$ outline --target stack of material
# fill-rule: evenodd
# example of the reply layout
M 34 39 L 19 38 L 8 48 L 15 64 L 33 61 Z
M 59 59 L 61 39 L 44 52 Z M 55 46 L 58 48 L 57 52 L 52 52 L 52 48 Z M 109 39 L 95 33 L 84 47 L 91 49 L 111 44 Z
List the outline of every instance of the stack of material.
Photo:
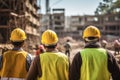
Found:
M 6 51 L 10 49 L 12 49 L 12 45 L 10 44 L 0 44 L 0 55 L 4 53 Z

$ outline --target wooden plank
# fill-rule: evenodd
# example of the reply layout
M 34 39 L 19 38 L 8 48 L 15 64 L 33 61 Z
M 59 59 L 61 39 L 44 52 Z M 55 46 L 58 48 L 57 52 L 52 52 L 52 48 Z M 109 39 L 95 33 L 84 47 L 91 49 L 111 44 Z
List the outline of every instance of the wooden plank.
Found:
M 5 25 L 0 25 L 0 28 L 9 28 L 9 26 Z

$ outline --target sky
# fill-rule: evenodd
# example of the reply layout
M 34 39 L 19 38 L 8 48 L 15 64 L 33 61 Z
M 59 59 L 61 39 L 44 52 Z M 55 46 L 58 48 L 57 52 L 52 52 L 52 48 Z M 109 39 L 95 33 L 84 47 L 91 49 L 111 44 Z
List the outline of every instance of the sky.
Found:
M 102 0 L 48 0 L 50 1 L 49 4 L 51 8 L 51 9 L 56 8 L 65 8 L 65 14 L 66 16 L 79 15 L 94 15 L 94 13 L 99 4 L 99 2 L 102 2 Z M 47 0 L 41 0 L 41 13 L 45 14 L 45 9 L 46 11 L 45 6 L 45 1 Z

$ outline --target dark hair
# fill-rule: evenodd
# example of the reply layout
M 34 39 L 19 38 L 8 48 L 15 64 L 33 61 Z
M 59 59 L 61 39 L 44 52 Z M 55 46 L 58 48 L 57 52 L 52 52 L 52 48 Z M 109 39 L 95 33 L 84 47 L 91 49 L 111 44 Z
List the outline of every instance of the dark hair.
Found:
M 93 40 L 97 38 L 98 37 L 88 37 L 89 40 Z
M 99 41 L 99 38 L 97 37 L 88 37 L 84 39 L 86 43 L 87 42 L 95 42 Z
M 23 45 L 24 41 L 16 42 L 11 41 L 11 42 L 14 46 L 21 47 Z
M 52 49 L 56 48 L 57 44 L 53 45 L 49 45 L 49 46 L 44 45 L 44 47 L 51 49 Z

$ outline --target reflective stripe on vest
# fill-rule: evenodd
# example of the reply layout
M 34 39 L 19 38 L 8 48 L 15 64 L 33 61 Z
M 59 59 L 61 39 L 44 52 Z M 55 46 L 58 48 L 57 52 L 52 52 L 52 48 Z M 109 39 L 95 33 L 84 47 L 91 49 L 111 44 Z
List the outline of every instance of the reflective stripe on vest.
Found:
M 40 62 L 41 64 L 42 74 L 41 78 L 37 79 L 40 80 L 68 80 L 68 75 L 69 65 L 68 58 L 65 54 L 61 53 L 56 53 L 48 52 L 43 53 L 45 54 L 40 54 Z
M 107 65 L 107 54 L 105 49 L 99 48 L 87 48 L 83 49 L 81 52 L 80 50 L 80 54 L 82 58 L 82 65 L 80 70 L 81 70 L 80 80 L 110 80 L 110 74 L 107 68 L 108 68 Z

